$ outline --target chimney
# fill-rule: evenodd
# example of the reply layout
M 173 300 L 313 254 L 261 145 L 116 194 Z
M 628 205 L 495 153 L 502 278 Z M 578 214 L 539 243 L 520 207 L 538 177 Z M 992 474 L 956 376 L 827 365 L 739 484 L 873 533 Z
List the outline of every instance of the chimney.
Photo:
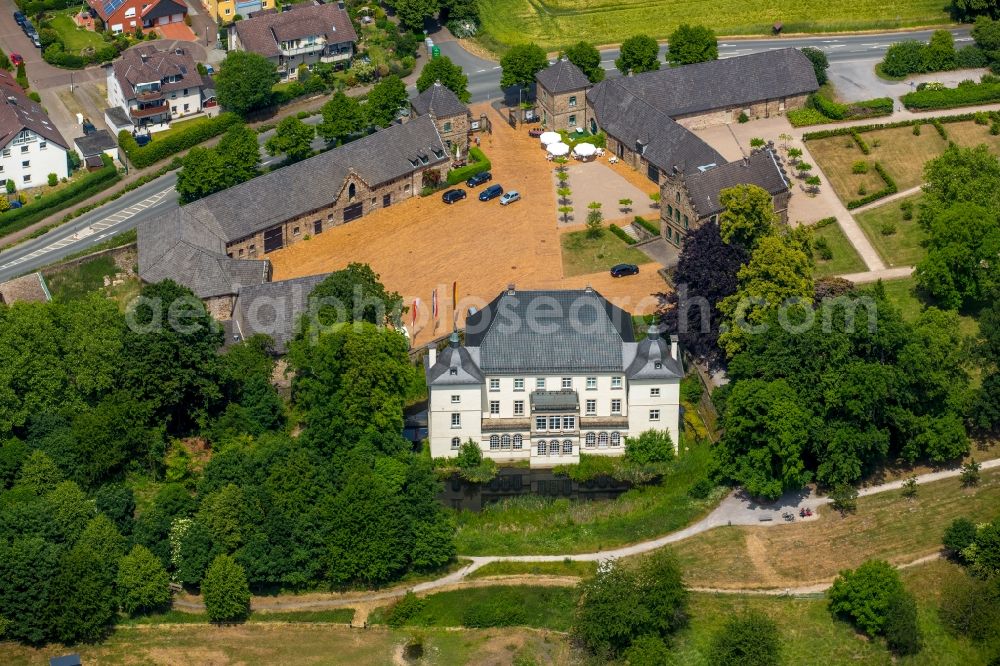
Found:
M 679 351 L 678 336 L 675 334 L 670 336 L 671 349 L 670 353 L 671 357 L 675 360 L 680 361 L 679 355 Z
M 516 292 L 515 285 L 514 283 L 509 283 L 507 287 L 507 295 L 513 296 Z
M 142 63 L 146 63 L 148 59 L 148 55 L 145 53 L 141 53 L 140 55 L 141 61 Z
M 427 350 L 428 368 L 433 368 L 436 363 L 437 359 L 437 352 L 436 345 L 432 343 L 428 345 Z
M 749 156 L 744 156 L 743 159 L 743 165 L 744 167 L 748 167 L 749 165 Z

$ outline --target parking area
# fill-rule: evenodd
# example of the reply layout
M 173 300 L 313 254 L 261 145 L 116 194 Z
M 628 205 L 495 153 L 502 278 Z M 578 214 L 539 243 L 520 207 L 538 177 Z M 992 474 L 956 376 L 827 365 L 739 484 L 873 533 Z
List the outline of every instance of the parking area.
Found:
M 440 194 L 412 199 L 268 255 L 273 264 L 275 280 L 329 272 L 358 261 L 371 264 L 387 287 L 401 293 L 407 306 L 419 299 L 415 341 L 418 345 L 448 331 L 453 318 L 450 299 L 452 281 L 458 281 L 460 326 L 469 307 L 481 307 L 511 282 L 523 289 L 580 288 L 590 285 L 619 306 L 634 313 L 654 312 L 667 286 L 657 273 L 658 264 L 643 265 L 640 275 L 615 279 L 605 271 L 566 278 L 563 271 L 552 172 L 553 167 L 524 129 L 514 131 L 488 106 L 473 106 L 473 117 L 487 111 L 493 122 L 493 136 L 482 136 L 482 147 L 493 164 L 494 183 L 521 193 L 522 200 L 504 208 L 496 201 L 478 202 L 478 189 L 470 192 L 468 198 L 449 206 L 442 203 Z M 433 290 L 439 294 L 440 315 L 436 325 L 429 316 Z

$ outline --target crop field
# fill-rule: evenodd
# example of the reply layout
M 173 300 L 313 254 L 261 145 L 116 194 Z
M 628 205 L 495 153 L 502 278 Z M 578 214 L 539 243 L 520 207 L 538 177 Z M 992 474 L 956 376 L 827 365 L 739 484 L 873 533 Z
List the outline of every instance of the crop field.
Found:
M 552 52 L 580 39 L 597 44 L 619 43 L 633 34 L 644 33 L 663 40 L 682 22 L 711 26 L 720 35 L 768 34 L 777 20 L 783 23 L 785 32 L 821 32 L 897 28 L 947 23 L 946 3 L 933 0 L 907 0 L 892 5 L 868 0 L 830 0 L 826 2 L 779 0 L 765 3 L 746 0 L 669 0 L 480 0 L 478 4 L 482 20 L 482 30 L 477 39 L 488 49 L 500 52 L 514 43 L 533 42 Z

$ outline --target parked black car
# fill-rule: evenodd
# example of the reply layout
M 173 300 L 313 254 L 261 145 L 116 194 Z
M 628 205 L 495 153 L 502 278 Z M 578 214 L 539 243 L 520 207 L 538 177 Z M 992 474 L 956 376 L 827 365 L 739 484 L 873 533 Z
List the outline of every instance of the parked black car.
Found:
M 13 17 L 17 24 L 23 27 L 25 21 L 27 20 L 25 15 L 19 11 L 13 11 Z
M 492 180 L 492 175 L 488 170 L 474 175 L 466 181 L 466 185 L 471 188 L 476 187 Z
M 30 35 L 36 31 L 33 25 L 29 19 L 25 17 L 20 24 L 23 30 L 26 35 Z
M 611 268 L 610 272 L 611 276 L 616 278 L 625 276 L 636 275 L 639 273 L 639 269 L 637 265 L 631 264 L 619 264 Z
M 501 185 L 497 184 L 493 184 L 481 191 L 479 198 L 480 201 L 488 201 L 497 197 L 503 194 L 503 189 Z
M 442 201 L 447 204 L 451 204 L 455 202 L 466 198 L 467 195 L 465 190 L 460 188 L 451 189 L 443 193 L 442 197 Z

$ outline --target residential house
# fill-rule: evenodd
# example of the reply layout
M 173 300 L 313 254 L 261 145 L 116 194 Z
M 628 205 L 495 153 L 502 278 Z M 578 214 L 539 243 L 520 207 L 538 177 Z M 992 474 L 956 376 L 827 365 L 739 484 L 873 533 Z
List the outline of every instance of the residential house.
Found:
M 701 171 L 686 174 L 682 171 L 666 173 L 661 185 L 661 225 L 663 236 L 674 245 L 680 246 L 690 229 L 696 228 L 708 220 L 716 221 L 718 216 L 724 209 L 720 202 L 720 193 L 723 189 L 745 184 L 757 185 L 771 194 L 775 211 L 783 223 L 787 223 L 787 210 L 791 194 L 790 183 L 777 154 L 771 146 L 755 151 L 748 157 Z
M 418 194 L 423 185 L 424 173 L 436 171 L 443 177 L 448 165 L 446 149 L 429 115 L 383 130 L 308 159 L 271 172 L 186 205 L 140 225 L 138 232 L 139 278 L 150 284 L 169 278 L 192 289 L 219 321 L 232 318 L 238 295 L 245 289 L 270 282 L 271 270 L 265 255 L 337 225 L 344 224 Z
M 162 50 L 150 44 L 134 46 L 122 52 L 121 57 L 107 67 L 107 96 L 112 109 L 120 109 L 118 113 L 106 109 L 109 124 L 121 130 L 121 117 L 135 129 L 157 132 L 169 128 L 170 121 L 203 113 L 204 91 L 209 85 L 199 72 L 190 51 L 182 47 Z
M 183 0 L 87 0 L 87 3 L 103 22 L 106 29 L 115 34 L 124 32 L 133 33 L 138 29 L 144 32 L 159 26 L 183 22 L 188 10 Z
M 29 188 L 47 184 L 49 174 L 54 174 L 61 179 L 69 176 L 69 165 L 67 155 L 70 146 L 39 104 L 31 100 L 8 73 L 0 71 L 0 125 L 0 182 L 13 181 L 18 189 Z
M 107 155 L 114 160 L 119 160 L 118 145 L 116 139 L 106 130 L 97 130 L 83 136 L 73 139 L 76 149 L 85 165 L 96 168 L 103 166 L 102 155 Z
M 588 128 L 589 117 L 586 93 L 592 84 L 578 67 L 564 57 L 536 74 L 536 94 L 537 102 L 541 108 L 542 123 L 546 129 L 555 131 L 562 130 L 573 131 L 577 128 Z
M 266 11 L 236 22 L 228 29 L 229 49 L 251 51 L 264 56 L 274 63 L 282 80 L 293 80 L 298 78 L 298 68 L 304 65 L 311 70 L 316 63 L 329 63 L 338 68 L 348 68 L 352 57 L 357 36 L 349 16 L 342 6 L 331 4 L 294 5 L 282 12 Z
M 432 119 L 450 155 L 454 155 L 457 147 L 462 155 L 468 152 L 471 121 L 471 114 L 468 108 L 453 91 L 436 81 L 432 86 L 411 100 L 411 106 L 414 117 L 427 115 Z
M 214 21 L 221 25 L 230 23 L 240 17 L 247 17 L 263 11 L 274 10 L 278 4 L 273 0 L 202 0 L 202 5 L 211 16 Z
M 623 455 L 626 437 L 634 437 L 650 429 L 668 431 L 676 448 L 679 434 L 679 384 L 684 372 L 676 337 L 665 340 L 654 326 L 642 342 L 635 339 L 631 316 L 591 289 L 557 291 L 517 291 L 512 285 L 485 307 L 467 318 L 464 344 L 453 334 L 447 347 L 439 353 L 433 345 L 427 349 L 428 435 L 432 457 L 452 457 L 470 439 L 481 447 L 485 456 L 500 461 L 528 461 L 533 468 L 578 462 L 580 454 Z

